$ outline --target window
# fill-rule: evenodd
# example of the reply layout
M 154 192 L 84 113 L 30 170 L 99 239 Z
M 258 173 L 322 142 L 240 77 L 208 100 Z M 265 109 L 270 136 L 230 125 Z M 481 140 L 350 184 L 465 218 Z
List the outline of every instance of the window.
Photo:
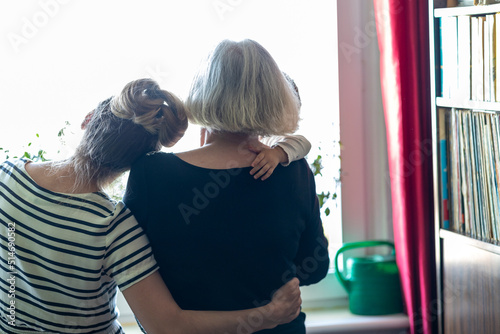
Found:
M 342 72 L 342 67 L 352 70 L 364 62 L 363 54 L 376 48 L 376 39 L 372 36 L 367 47 L 358 47 L 347 63 L 345 56 L 341 60 L 341 74 L 354 79 L 339 88 L 338 43 L 353 43 L 356 24 L 363 31 L 370 22 L 370 2 L 318 0 L 314 1 L 264 0 L 209 0 L 160 2 L 151 0 L 139 2 L 127 0 L 73 2 L 65 0 L 42 0 L 35 4 L 19 2 L 0 5 L 0 26 L 4 45 L 1 51 L 0 74 L 0 108 L 6 121 L 0 122 L 0 147 L 11 149 L 11 153 L 44 149 L 48 158 L 56 159 L 70 154 L 78 142 L 80 134 L 79 126 L 84 116 L 102 100 L 118 92 L 126 82 L 141 77 L 152 77 L 163 87 L 185 99 L 192 78 L 201 59 L 221 39 L 255 39 L 268 49 L 282 69 L 292 77 L 298 85 L 302 101 L 302 120 L 299 132 L 307 137 L 313 146 L 308 158 L 311 164 L 319 154 L 323 157 L 323 176 L 317 178 L 318 192 L 341 194 L 335 182 L 340 170 L 339 147 L 339 120 L 351 125 L 344 133 L 343 144 L 346 148 L 341 161 L 349 167 L 377 161 L 379 153 L 369 149 L 374 138 L 384 137 L 374 130 L 365 133 L 366 126 L 376 117 L 374 111 L 363 121 L 361 114 L 371 105 L 358 96 L 367 87 L 361 88 L 365 79 L 358 71 L 354 76 Z M 384 166 L 379 163 L 374 170 L 356 169 L 346 172 L 346 186 L 342 186 L 342 206 L 340 199 L 328 201 L 322 209 L 330 208 L 330 215 L 323 214 L 324 226 L 329 236 L 332 258 L 344 239 L 348 241 L 388 234 L 387 230 L 371 233 L 366 222 L 374 208 L 381 200 L 370 201 L 371 191 L 375 194 L 386 186 L 382 177 Z M 332 274 L 319 285 L 304 289 L 305 302 L 345 295 Z M 199 145 L 197 128 L 193 126 L 173 150 L 180 151 Z M 388 204 L 383 202 L 376 218 L 382 220 L 386 217 Z M 351 183 L 357 172 L 363 176 L 356 184 Z M 337 5 L 339 12 L 339 40 L 337 43 Z M 339 116 L 339 105 L 349 112 Z M 66 134 L 58 139 L 57 134 L 62 128 Z M 368 152 L 368 156 L 356 161 L 363 152 Z

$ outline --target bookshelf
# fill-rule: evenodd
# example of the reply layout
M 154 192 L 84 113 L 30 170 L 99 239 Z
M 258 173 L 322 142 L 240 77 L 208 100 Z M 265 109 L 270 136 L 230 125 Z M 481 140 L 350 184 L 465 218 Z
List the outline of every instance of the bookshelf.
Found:
M 492 5 L 473 6 L 469 6 L 440 8 L 436 8 L 433 15 L 436 18 L 447 16 L 471 15 L 484 15 L 486 14 L 500 12 L 500 4 L 490 4 Z
M 500 80 L 496 81 L 497 73 L 500 79 L 500 14 L 500 4 L 438 8 L 433 5 L 439 1 L 429 0 L 431 102 L 433 142 L 434 215 L 438 301 L 436 303 L 436 315 L 439 321 L 439 333 L 500 333 Z

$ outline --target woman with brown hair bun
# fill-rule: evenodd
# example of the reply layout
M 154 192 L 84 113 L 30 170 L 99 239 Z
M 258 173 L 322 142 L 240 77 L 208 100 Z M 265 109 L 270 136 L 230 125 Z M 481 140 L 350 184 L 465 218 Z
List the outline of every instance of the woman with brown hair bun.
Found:
M 236 332 L 249 317 L 259 315 L 263 320 L 255 329 L 271 328 L 294 319 L 299 312 L 300 294 L 297 281 L 286 285 L 263 307 L 227 312 L 185 311 L 178 307 L 161 278 L 147 238 L 128 208 L 121 202 L 115 202 L 102 191 L 104 187 L 129 168 L 140 157 L 163 146 L 172 146 L 181 138 L 188 124 L 185 107 L 178 98 L 158 86 L 152 79 L 140 79 L 127 84 L 120 95 L 101 102 L 96 109 L 87 116 L 82 126 L 86 131 L 72 158 L 58 162 L 35 162 L 24 159 L 3 162 L 0 166 L 0 241 L 2 252 L 0 290 L 0 332 L 5 333 L 124 333 L 117 319 L 116 294 L 119 287 L 141 324 L 151 333 L 213 333 Z

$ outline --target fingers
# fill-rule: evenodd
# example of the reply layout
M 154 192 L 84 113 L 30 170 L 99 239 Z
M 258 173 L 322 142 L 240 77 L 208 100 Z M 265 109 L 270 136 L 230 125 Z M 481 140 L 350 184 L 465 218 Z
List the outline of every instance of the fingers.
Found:
M 271 176 L 274 170 L 274 168 L 272 168 L 268 165 L 265 165 L 264 167 L 259 170 L 257 174 L 253 175 L 255 179 L 259 179 L 262 175 L 262 179 L 263 181 L 270 177 Z
M 262 177 L 262 180 L 265 180 L 271 176 L 278 163 L 277 161 L 270 161 L 266 156 L 264 151 L 257 155 L 252 164 L 253 169 L 249 173 L 254 176 L 254 179 L 258 179 Z
M 252 164 L 253 169 L 250 171 L 250 175 L 253 175 L 255 179 L 259 179 L 260 177 L 264 176 L 263 180 L 267 179 L 273 172 L 275 168 L 271 166 L 273 165 L 269 163 L 265 159 L 265 154 L 261 153 L 255 159 Z
M 274 297 L 279 298 L 288 298 L 292 300 L 297 298 L 298 296 L 300 299 L 300 292 L 299 281 L 297 278 L 293 278 L 293 279 L 289 281 L 284 285 L 277 290 Z
M 296 301 L 300 301 L 301 303 L 301 293 L 299 284 L 299 280 L 296 278 L 295 278 L 290 281 L 286 285 L 289 290 L 290 299 Z
M 251 166 L 255 168 L 253 169 L 260 168 L 267 162 L 263 161 L 265 157 L 265 154 L 261 153 L 257 155 L 257 156 L 252 163 Z
M 284 287 L 286 287 L 295 290 L 299 288 L 300 281 L 299 280 L 296 276 L 286 283 Z
M 269 168 L 265 174 L 261 179 L 263 181 L 270 177 L 274 171 L 274 168 Z
M 259 179 L 261 176 L 263 181 L 270 177 L 274 171 L 274 168 L 272 167 L 268 164 L 267 164 L 262 167 L 263 168 L 259 167 L 259 166 L 253 168 L 250 172 L 251 175 L 254 175 L 254 179 Z
M 280 324 L 287 323 L 291 321 L 296 318 L 299 314 L 302 301 L 300 289 L 299 285 L 299 281 L 296 277 L 286 283 L 275 292 L 269 305 L 269 311 L 272 318 Z

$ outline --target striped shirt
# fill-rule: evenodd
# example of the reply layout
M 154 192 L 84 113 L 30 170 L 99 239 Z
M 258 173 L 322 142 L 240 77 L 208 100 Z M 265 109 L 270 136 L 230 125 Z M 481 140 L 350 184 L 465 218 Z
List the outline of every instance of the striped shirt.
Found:
M 158 269 L 146 236 L 130 212 L 122 202 L 113 201 L 105 193 L 67 194 L 52 192 L 37 185 L 24 169 L 26 159 L 0 163 L 0 333 L 30 333 L 34 330 L 50 333 L 123 333 L 117 318 L 116 299 L 117 287 L 122 291 L 143 279 Z

